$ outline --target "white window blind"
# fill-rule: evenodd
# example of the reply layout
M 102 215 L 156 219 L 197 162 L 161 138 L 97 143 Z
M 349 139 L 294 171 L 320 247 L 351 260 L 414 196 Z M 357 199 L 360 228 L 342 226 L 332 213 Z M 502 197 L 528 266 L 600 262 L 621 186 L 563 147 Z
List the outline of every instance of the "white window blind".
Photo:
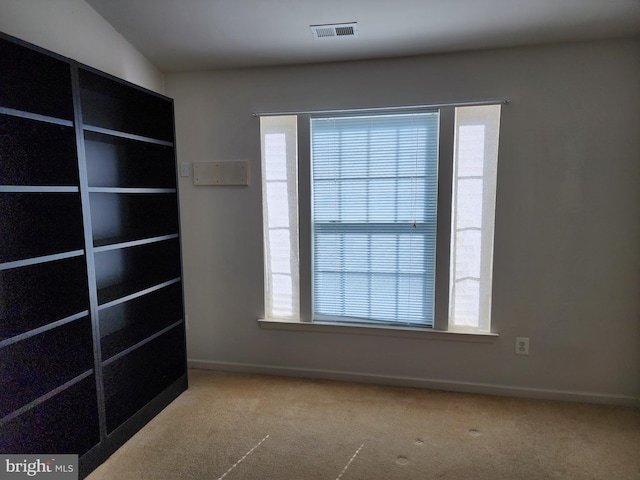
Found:
M 298 193 L 297 186 L 297 116 L 292 116 L 261 117 L 262 173 L 263 217 L 265 268 L 265 318 L 300 320 L 299 293 Z
M 496 195 L 497 164 L 501 105 L 456 107 L 453 185 L 449 319 L 449 329 L 470 328 L 476 330 L 490 331 L 494 226 Z
M 312 159 L 313 319 L 343 321 L 360 321 L 432 326 L 434 310 L 439 115 L 437 111 L 417 113 L 325 118 L 311 118 Z

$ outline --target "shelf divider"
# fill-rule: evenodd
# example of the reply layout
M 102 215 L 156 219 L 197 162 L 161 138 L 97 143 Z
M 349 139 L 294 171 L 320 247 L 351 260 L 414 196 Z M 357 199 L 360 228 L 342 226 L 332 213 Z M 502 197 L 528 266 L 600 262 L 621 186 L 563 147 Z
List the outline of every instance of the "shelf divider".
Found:
M 98 310 L 100 310 L 131 300 L 155 291 L 165 287 L 181 281 L 181 276 L 176 278 L 172 279 L 142 290 L 137 291 L 131 294 L 121 297 L 98 306 Z
M 4 417 L 0 419 L 0 427 L 9 421 L 15 418 L 58 394 L 93 374 L 93 369 L 89 369 L 76 377 L 55 388 L 43 395 L 24 405 L 18 409 L 8 414 Z
M 87 131 L 109 135 L 117 137 L 149 143 L 172 147 L 174 146 L 174 143 L 149 137 L 133 134 L 105 128 L 84 124 L 83 129 Z
M 89 187 L 88 191 L 91 193 L 112 193 L 116 194 L 120 193 L 125 194 L 161 194 L 165 193 L 169 194 L 173 194 L 177 192 L 177 189 L 173 188 L 150 188 L 128 187 Z
M 142 346 L 146 344 L 183 323 L 182 319 L 177 321 L 137 343 L 126 349 L 114 355 L 108 359 L 102 362 L 102 366 L 104 367 L 128 354 L 132 352 Z
M 76 186 L 33 186 L 11 185 L 2 185 L 0 188 L 0 193 L 78 193 L 80 189 Z
M 6 107 L 0 107 L 0 114 L 23 118 L 42 122 L 64 126 L 73 127 L 73 121 L 58 118 L 14 109 Z
M 59 260 L 81 256 L 85 253 L 84 249 L 80 249 L 72 251 L 37 257 L 28 258 L 26 259 L 2 263 L 0 265 L 0 271 L 27 266 L 39 264 Z
M 101 252 L 138 246 L 167 240 L 179 238 L 179 234 L 171 234 L 147 238 L 143 239 L 124 242 L 113 243 L 105 245 L 98 246 L 94 246 L 94 252 L 98 253 Z
M 89 314 L 88 310 L 83 311 L 59 320 L 52 322 L 40 327 L 0 341 L 0 349 L 17 342 L 47 331 L 60 326 L 85 317 Z

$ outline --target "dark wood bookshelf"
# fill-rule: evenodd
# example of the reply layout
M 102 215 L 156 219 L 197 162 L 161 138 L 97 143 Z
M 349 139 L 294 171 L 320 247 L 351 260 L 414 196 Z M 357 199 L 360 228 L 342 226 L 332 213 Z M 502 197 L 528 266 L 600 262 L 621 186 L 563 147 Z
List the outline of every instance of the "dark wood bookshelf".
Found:
M 173 100 L 6 35 L 0 33 L 0 56 L 7 68 L 0 69 L 0 279 L 0 454 L 73 453 L 80 455 L 80 478 L 86 476 L 187 387 L 183 296 L 174 131 Z

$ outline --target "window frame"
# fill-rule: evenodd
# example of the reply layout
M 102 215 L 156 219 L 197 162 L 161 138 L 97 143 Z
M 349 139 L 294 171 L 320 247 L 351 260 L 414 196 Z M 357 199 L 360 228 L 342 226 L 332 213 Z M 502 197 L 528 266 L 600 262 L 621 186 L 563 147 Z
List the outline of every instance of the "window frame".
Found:
M 456 107 L 465 106 L 502 104 L 507 101 L 492 101 L 475 103 L 417 106 L 412 108 L 384 109 L 383 113 L 379 109 L 361 110 L 365 113 L 381 114 L 408 113 L 439 110 L 438 172 L 435 292 L 433 326 L 390 324 L 374 322 L 349 322 L 317 320 L 313 318 L 313 288 L 312 179 L 311 118 L 321 116 L 339 116 L 341 112 L 288 112 L 297 116 L 298 176 L 297 181 L 299 222 L 299 295 L 300 317 L 297 321 L 283 319 L 261 318 L 259 323 L 263 328 L 274 329 L 354 333 L 358 334 L 409 337 L 422 336 L 446 340 L 460 339 L 464 341 L 489 341 L 498 335 L 494 330 L 494 322 L 490 322 L 490 330 L 454 329 L 449 324 L 451 249 L 455 136 L 455 117 Z M 354 111 L 344 111 L 345 116 L 352 116 Z
M 436 246 L 434 315 L 432 327 L 415 325 L 409 326 L 402 324 L 380 324 L 376 322 L 350 322 L 328 321 L 313 318 L 313 283 L 312 183 L 311 118 L 317 116 L 312 114 L 298 114 L 298 191 L 305 193 L 298 197 L 299 224 L 300 292 L 300 321 L 310 323 L 369 326 L 441 331 L 448 331 L 451 222 L 452 179 L 454 154 L 455 107 L 439 107 L 438 174 L 438 180 L 436 230 Z M 385 114 L 433 111 L 435 108 L 416 108 L 411 110 L 385 111 Z M 446 279 L 439 282 L 439 278 Z
M 430 329 L 435 328 L 435 321 L 429 318 L 430 323 L 425 322 L 421 323 L 401 318 L 394 320 L 381 320 L 362 318 L 354 318 L 321 314 L 316 311 L 315 299 L 313 293 L 316 288 L 313 282 L 315 251 L 316 242 L 314 237 L 315 227 L 314 211 L 313 207 L 315 198 L 313 172 L 314 167 L 313 160 L 313 138 L 311 138 L 311 147 L 309 151 L 310 176 L 311 184 L 309 192 L 312 208 L 309 214 L 311 219 L 312 261 L 311 271 L 312 275 L 312 302 L 311 321 L 316 322 L 381 325 L 386 325 L 397 327 L 403 326 Z M 333 114 L 310 115 L 309 120 L 311 128 L 311 137 L 313 133 L 313 120 L 332 119 L 347 119 L 392 117 L 397 116 L 410 117 L 414 115 L 437 114 L 436 144 L 438 148 L 435 159 L 437 183 L 440 178 L 439 170 L 440 158 L 440 124 L 441 108 L 424 108 L 399 111 L 370 112 L 359 114 L 347 113 Z M 419 227 L 423 234 L 428 235 L 430 228 L 434 228 L 436 236 L 438 227 L 437 221 L 440 216 L 440 211 L 434 211 L 434 215 Z M 373 227 L 373 231 L 363 230 L 365 234 L 370 233 L 383 233 L 382 229 L 394 235 L 400 232 L 400 224 L 396 223 L 381 227 Z M 341 223 L 337 230 L 348 231 L 352 226 L 358 229 L 363 225 L 359 224 Z M 433 319 L 435 319 L 435 290 L 437 271 L 434 271 L 433 283 Z M 374 132 L 388 127 L 375 123 L 373 128 Z M 398 278 L 402 278 L 407 272 L 398 272 Z M 437 250 L 433 258 L 434 264 L 434 270 L 437 257 Z M 440 202 L 436 197 L 436 207 L 439 208 Z M 393 119 L 392 128 L 398 126 Z M 433 241 L 437 246 L 437 238 Z

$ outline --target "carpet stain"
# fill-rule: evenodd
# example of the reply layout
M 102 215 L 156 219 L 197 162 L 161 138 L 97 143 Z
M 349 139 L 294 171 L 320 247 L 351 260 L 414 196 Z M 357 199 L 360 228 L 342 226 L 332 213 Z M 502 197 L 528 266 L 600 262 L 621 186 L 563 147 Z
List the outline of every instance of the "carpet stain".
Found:
M 415 444 L 418 445 L 422 445 L 424 444 L 424 440 L 421 438 L 419 438 L 415 440 Z
M 408 458 L 404 456 L 398 456 L 395 461 L 396 461 L 396 463 L 403 466 L 408 464 L 409 462 Z
M 469 433 L 469 435 L 474 437 L 478 437 L 482 435 L 482 433 L 476 429 L 470 429 L 468 433 Z

